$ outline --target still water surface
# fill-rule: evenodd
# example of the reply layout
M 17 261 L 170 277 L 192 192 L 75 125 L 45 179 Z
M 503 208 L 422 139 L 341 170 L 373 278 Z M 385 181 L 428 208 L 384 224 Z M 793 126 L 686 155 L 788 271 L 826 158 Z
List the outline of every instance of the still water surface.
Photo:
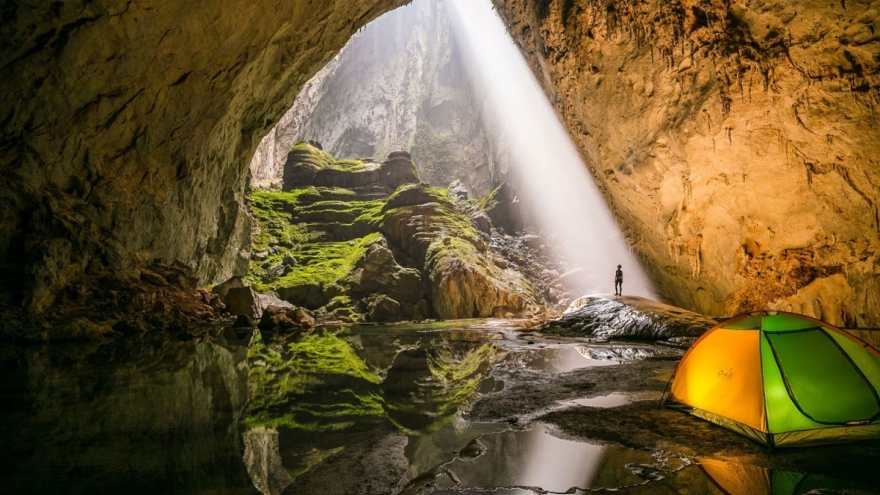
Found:
M 573 342 L 528 343 L 511 336 L 516 332 L 501 328 L 462 329 L 448 324 L 322 329 L 293 337 L 227 332 L 219 342 L 201 344 L 158 341 L 147 337 L 100 344 L 0 348 L 3 371 L 0 384 L 0 479 L 5 493 L 125 493 L 264 494 L 467 493 L 531 494 L 606 491 L 639 494 L 684 493 L 776 493 L 784 479 L 793 482 L 791 493 L 807 493 L 800 488 L 835 487 L 837 482 L 804 474 L 771 472 L 757 467 L 686 458 L 566 439 L 546 424 L 473 423 L 466 420 L 468 407 L 480 396 L 503 390 L 513 375 L 566 373 L 583 367 L 615 365 L 651 351 L 621 352 L 612 348 Z M 574 406 L 613 407 L 645 398 L 616 393 L 571 401 Z

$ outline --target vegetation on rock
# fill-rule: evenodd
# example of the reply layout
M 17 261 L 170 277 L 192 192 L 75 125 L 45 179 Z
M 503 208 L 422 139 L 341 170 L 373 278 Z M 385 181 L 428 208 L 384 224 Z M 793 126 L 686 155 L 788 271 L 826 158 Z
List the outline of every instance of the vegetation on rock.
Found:
M 330 319 L 345 321 L 380 321 L 408 319 L 482 317 L 520 314 L 532 308 L 538 299 L 529 283 L 517 271 L 500 267 L 488 246 L 490 237 L 475 228 L 469 210 L 475 201 L 461 203 L 450 198 L 448 191 L 420 183 L 416 169 L 407 153 L 392 153 L 384 163 L 376 164 L 352 160 L 336 161 L 331 155 L 304 141 L 293 146 L 286 162 L 284 192 L 253 191 L 250 204 L 258 224 L 249 274 L 245 280 L 260 291 L 277 293 L 280 298 L 319 313 Z M 370 249 L 377 244 L 382 250 Z

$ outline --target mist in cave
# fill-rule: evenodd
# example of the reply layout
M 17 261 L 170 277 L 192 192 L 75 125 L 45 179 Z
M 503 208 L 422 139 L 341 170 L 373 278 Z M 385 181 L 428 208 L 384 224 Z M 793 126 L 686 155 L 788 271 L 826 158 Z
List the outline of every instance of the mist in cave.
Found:
M 624 293 L 656 298 L 654 288 L 617 225 L 582 159 L 522 55 L 488 0 L 446 0 L 450 21 L 454 35 L 464 55 L 467 70 L 483 105 L 482 111 L 510 159 L 522 195 L 531 209 L 530 214 L 541 228 L 549 243 L 558 247 L 577 265 L 583 268 L 578 285 L 591 292 L 607 292 L 613 281 L 613 272 L 618 264 L 622 265 L 625 276 Z

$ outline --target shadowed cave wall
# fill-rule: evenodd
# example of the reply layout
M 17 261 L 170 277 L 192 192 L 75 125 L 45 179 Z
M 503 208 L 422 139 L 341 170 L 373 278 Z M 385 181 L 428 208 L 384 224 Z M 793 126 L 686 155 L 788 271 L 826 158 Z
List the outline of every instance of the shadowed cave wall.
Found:
M 249 160 L 259 140 L 292 103 L 300 86 L 332 58 L 359 28 L 382 13 L 405 2 L 397 0 L 310 2 L 181 2 L 162 0 L 110 1 L 4 2 L 2 9 L 0 64 L 0 123 L 0 229 L 0 263 L 7 301 L 21 299 L 33 314 L 51 307 L 59 292 L 85 273 L 107 273 L 137 278 L 139 268 L 155 260 L 185 263 L 201 283 L 216 282 L 246 270 L 251 223 L 243 207 Z
M 806 312 L 839 324 L 880 326 L 880 274 L 878 270 L 878 159 L 876 155 L 878 99 L 878 2 L 689 1 L 494 0 L 596 177 L 630 242 L 665 295 L 687 308 L 717 315 L 764 307 Z M 39 313 L 52 305 L 58 292 L 84 274 L 108 272 L 136 278 L 138 269 L 156 259 L 188 265 L 203 284 L 219 281 L 245 269 L 251 224 L 242 207 L 249 160 L 259 140 L 291 104 L 299 88 L 335 54 L 360 26 L 403 1 L 181 3 L 156 0 L 147 2 L 6 2 L 0 12 L 0 88 L 4 95 L 0 108 L 0 271 L 7 290 L 0 296 Z

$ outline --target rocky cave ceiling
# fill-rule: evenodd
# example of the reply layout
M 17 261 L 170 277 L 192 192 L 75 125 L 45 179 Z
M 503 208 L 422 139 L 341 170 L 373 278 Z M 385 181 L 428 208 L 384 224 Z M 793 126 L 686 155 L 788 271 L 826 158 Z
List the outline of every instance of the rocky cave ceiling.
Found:
M 841 325 L 880 326 L 880 227 L 878 217 L 880 166 L 877 155 L 880 45 L 880 2 L 828 1 L 495 0 L 496 7 L 539 77 L 613 209 L 630 242 L 663 293 L 683 307 L 716 316 L 765 307 L 808 313 Z M 242 205 L 249 160 L 262 135 L 280 118 L 304 83 L 327 62 L 362 25 L 405 1 L 396 0 L 312 2 L 110 1 L 7 2 L 2 6 L 0 66 L 0 229 L 0 265 L 11 299 L 21 298 L 33 313 L 49 307 L 58 291 L 85 273 L 109 272 L 128 277 L 153 258 L 187 264 L 204 284 L 219 281 L 245 268 L 251 226 Z

